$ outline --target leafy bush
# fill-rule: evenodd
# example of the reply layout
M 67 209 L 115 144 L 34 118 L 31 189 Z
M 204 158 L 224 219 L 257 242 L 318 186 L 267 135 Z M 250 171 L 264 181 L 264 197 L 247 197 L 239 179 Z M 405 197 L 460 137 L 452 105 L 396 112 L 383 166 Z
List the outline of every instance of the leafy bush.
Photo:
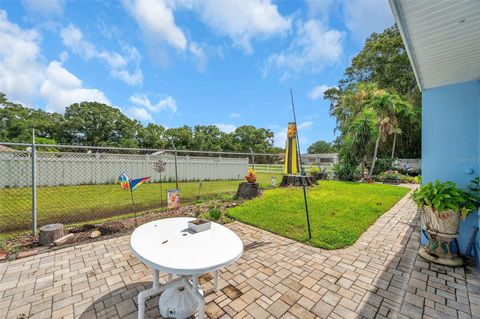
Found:
M 344 181 L 356 181 L 360 179 L 360 174 L 358 165 L 353 166 L 353 165 L 346 164 L 340 163 L 342 164 L 336 164 L 334 167 L 334 171 L 335 175 L 339 180 Z
M 443 211 L 450 210 L 461 213 L 464 217 L 471 211 L 477 208 L 477 204 L 475 199 L 470 192 L 462 191 L 454 182 L 448 181 L 443 183 L 436 179 L 435 183 L 431 182 L 420 187 L 420 188 L 413 192 L 412 197 L 413 201 L 420 207 L 425 206 L 429 207 L 434 211 L 438 213 Z
M 389 170 L 376 175 L 374 179 L 377 181 L 382 182 L 386 179 L 397 179 L 402 183 L 419 184 L 420 182 L 418 177 L 414 177 L 406 175 L 403 174 L 396 170 L 395 171 Z
M 373 170 L 373 175 L 377 175 L 383 172 L 388 171 L 392 169 L 392 164 L 393 162 L 391 158 L 378 158 L 375 163 L 374 172 Z
M 221 211 L 217 208 L 212 208 L 211 210 L 210 208 L 208 215 L 209 213 L 209 219 L 214 220 L 219 220 L 221 216 Z
M 421 184 L 422 179 L 421 176 L 422 175 L 418 175 L 414 177 L 414 182 L 417 184 Z
M 480 207 L 480 176 L 478 177 L 477 177 L 471 181 L 467 191 L 473 198 L 476 203 L 476 207 Z
M 316 173 L 320 173 L 320 169 L 317 167 L 313 167 L 309 169 L 307 173 L 310 175 L 315 175 Z

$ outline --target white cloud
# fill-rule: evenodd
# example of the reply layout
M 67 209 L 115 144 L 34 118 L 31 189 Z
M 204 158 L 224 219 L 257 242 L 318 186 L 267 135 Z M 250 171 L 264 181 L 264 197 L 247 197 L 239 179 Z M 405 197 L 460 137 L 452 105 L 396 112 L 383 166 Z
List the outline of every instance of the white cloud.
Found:
M 307 95 L 309 99 L 314 100 L 316 100 L 322 97 L 325 91 L 331 88 L 332 87 L 324 84 L 320 85 L 317 85 L 313 87 L 311 91 Z
M 144 107 L 152 112 L 156 112 L 166 110 L 174 114 L 177 110 L 176 101 L 170 96 L 166 96 L 165 98 L 161 99 L 155 104 L 150 101 L 146 95 L 136 94 L 130 97 L 130 101 L 136 105 Z
M 328 23 L 332 7 L 334 6 L 335 2 L 335 0 L 321 0 L 323 1 L 315 0 L 306 0 L 309 15 L 315 17 L 319 18 L 323 23 Z
M 228 124 L 218 123 L 213 125 L 217 126 L 221 131 L 222 131 L 226 133 L 230 133 L 235 131 L 237 127 L 235 125 L 231 124 Z
M 187 47 L 187 39 L 181 28 L 176 25 L 173 13 L 172 3 L 171 1 L 167 2 L 162 0 L 123 0 L 124 5 L 129 12 L 135 19 L 147 38 L 151 41 L 162 41 L 179 50 L 185 50 Z
M 41 54 L 39 48 L 40 34 L 34 30 L 25 30 L 10 22 L 5 11 L 0 10 L 0 57 L 0 91 L 5 92 L 10 100 L 27 105 L 33 104 L 38 99 L 45 100 L 47 110 L 52 111 L 63 112 L 64 108 L 75 102 L 90 101 L 108 102 L 106 96 L 99 89 L 89 89 L 84 87 L 81 80 L 64 68 L 60 61 L 52 61 L 48 65 L 44 64 L 44 58 Z
M 276 132 L 278 133 L 274 133 L 274 146 L 282 148 L 284 149 L 287 138 L 287 128 L 283 128 L 282 130 L 278 131 Z
M 363 41 L 373 32 L 382 32 L 384 29 L 393 25 L 394 21 L 388 1 L 378 0 L 372 0 L 368 1 L 360 0 L 347 0 L 343 2 L 344 20 L 347 27 L 351 32 L 354 38 L 358 41 Z
M 64 7 L 65 1 L 63 0 L 21 0 L 22 4 L 26 10 L 28 12 L 36 14 L 43 16 L 58 16 L 63 14 Z
M 343 33 L 334 29 L 328 29 L 317 20 L 312 19 L 305 22 L 300 23 L 296 31 L 295 37 L 289 48 L 279 53 L 271 55 L 264 70 L 265 76 L 270 68 L 276 68 L 282 72 L 281 79 L 284 80 L 302 73 L 316 73 L 329 64 L 338 62 L 343 50 L 342 43 Z
M 138 107 L 132 107 L 128 109 L 127 110 L 127 115 L 132 118 L 137 119 L 141 121 L 148 122 L 153 122 L 153 118 L 151 114 L 144 108 Z
M 306 121 L 298 125 L 298 130 L 308 130 L 312 127 L 314 123 L 311 121 Z
M 202 20 L 215 32 L 221 35 L 230 37 L 233 42 L 234 46 L 241 48 L 247 53 L 253 53 L 252 40 L 255 39 L 268 38 L 275 35 L 281 35 L 291 29 L 291 18 L 282 16 L 279 12 L 277 6 L 269 0 L 237 0 L 235 1 L 210 1 L 194 2 L 194 5 L 201 15 Z
M 197 71 L 201 73 L 205 71 L 208 63 L 208 57 L 204 50 L 200 45 L 195 42 L 191 42 L 189 46 L 189 50 L 192 54 L 196 63 Z
M 54 112 L 63 112 L 66 106 L 70 106 L 71 104 L 86 101 L 95 101 L 108 104 L 110 103 L 109 101 L 102 91 L 95 89 L 89 89 L 83 88 L 81 80 L 67 70 L 57 61 L 52 61 L 48 66 L 46 70 L 46 77 L 40 88 L 40 95 L 47 101 L 47 111 Z
M 233 119 L 236 118 L 240 118 L 241 116 L 241 114 L 235 112 L 231 112 L 233 113 L 230 113 L 229 117 Z
M 143 83 L 143 74 L 140 68 L 140 62 L 141 58 L 138 51 L 135 47 L 123 46 L 124 56 L 114 51 L 99 50 L 90 42 L 84 39 L 83 35 L 80 29 L 71 24 L 67 27 L 62 29 L 60 33 L 62 38 L 63 44 L 76 54 L 80 55 L 83 59 L 88 60 L 95 58 L 104 61 L 110 68 L 110 73 L 112 77 L 121 80 L 130 85 L 137 85 Z M 128 69 L 129 64 L 133 64 L 134 69 L 131 73 Z

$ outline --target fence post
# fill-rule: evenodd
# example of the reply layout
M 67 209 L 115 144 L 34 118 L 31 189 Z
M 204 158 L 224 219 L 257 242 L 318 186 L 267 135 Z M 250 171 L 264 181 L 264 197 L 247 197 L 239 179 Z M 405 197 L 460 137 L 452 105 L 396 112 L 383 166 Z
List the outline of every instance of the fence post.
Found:
M 31 151 L 32 169 L 32 235 L 36 237 L 37 223 L 36 199 L 36 156 L 35 135 L 35 131 L 33 128 L 32 133 L 32 147 Z
M 171 143 L 174 149 L 175 153 L 174 152 L 175 166 L 175 177 L 176 185 L 176 189 L 179 190 L 178 180 L 178 176 L 177 159 L 177 150 L 173 142 L 173 140 L 171 140 Z
M 252 149 L 250 148 L 252 162 L 253 170 L 255 170 L 255 159 L 254 154 Z

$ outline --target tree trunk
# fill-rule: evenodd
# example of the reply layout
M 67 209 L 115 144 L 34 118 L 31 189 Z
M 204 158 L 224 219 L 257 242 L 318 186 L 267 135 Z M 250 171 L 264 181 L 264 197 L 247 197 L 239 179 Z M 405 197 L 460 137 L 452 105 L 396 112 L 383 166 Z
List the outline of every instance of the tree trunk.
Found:
M 372 164 L 370 169 L 369 176 L 367 177 L 371 178 L 375 165 L 378 149 L 380 138 L 380 134 L 377 138 L 375 146 L 374 153 L 372 161 Z
M 394 133 L 393 145 L 392 150 L 391 158 L 393 161 L 394 157 L 396 144 L 396 141 L 397 133 Z
M 361 162 L 361 179 L 364 180 L 364 176 L 365 164 L 365 159 L 366 158 L 362 157 Z
M 42 245 L 48 245 L 52 243 L 56 240 L 64 236 L 64 228 L 63 224 L 50 224 L 43 226 L 40 228 L 39 239 L 39 243 Z

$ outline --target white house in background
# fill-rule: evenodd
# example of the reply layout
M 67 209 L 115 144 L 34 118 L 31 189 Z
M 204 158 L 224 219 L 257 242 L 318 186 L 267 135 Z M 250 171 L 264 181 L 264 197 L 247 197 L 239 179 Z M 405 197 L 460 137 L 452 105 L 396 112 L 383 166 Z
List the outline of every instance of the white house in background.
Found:
M 333 165 L 338 163 L 338 154 L 336 153 L 325 153 L 321 154 L 303 154 L 301 155 L 302 159 L 302 163 L 306 165 Z

